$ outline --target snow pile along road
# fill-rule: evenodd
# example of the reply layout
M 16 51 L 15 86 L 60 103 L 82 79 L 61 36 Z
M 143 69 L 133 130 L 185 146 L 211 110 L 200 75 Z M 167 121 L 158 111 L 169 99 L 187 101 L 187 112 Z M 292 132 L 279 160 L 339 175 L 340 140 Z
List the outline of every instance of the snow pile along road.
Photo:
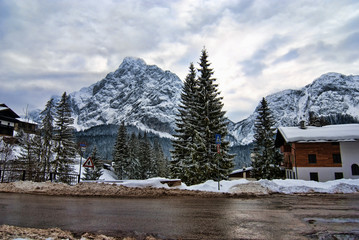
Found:
M 79 196 L 126 197 L 154 197 L 177 196 L 217 197 L 221 197 L 263 195 L 274 193 L 289 194 L 334 193 L 359 193 L 359 179 L 344 179 L 325 182 L 321 182 L 298 180 L 269 180 L 249 181 L 245 179 L 229 181 L 221 181 L 218 190 L 218 182 L 211 180 L 204 182 L 206 183 L 190 186 L 182 183 L 178 186 L 169 187 L 167 182 L 171 183 L 173 180 L 161 178 L 153 178 L 146 180 L 133 180 L 113 181 L 91 182 L 82 182 L 73 186 L 60 183 L 43 182 L 39 183 L 25 181 L 23 182 L 4 183 L 0 184 L 0 192 L 26 193 L 56 195 Z
M 257 182 L 264 187 L 270 189 L 271 192 L 284 193 L 284 194 L 303 193 L 314 193 L 312 192 L 319 193 L 355 193 L 359 192 L 359 179 L 344 179 L 336 180 L 325 182 L 307 181 L 303 180 L 297 180 L 288 179 L 284 180 L 271 180 L 273 181 L 265 180 L 261 180 Z

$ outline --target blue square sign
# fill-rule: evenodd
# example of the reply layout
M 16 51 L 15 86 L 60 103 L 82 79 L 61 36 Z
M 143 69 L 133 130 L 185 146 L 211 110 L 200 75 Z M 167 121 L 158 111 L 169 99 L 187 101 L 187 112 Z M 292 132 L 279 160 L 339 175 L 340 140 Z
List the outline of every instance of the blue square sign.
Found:
M 215 140 L 216 144 L 221 144 L 221 135 L 219 134 L 215 134 Z

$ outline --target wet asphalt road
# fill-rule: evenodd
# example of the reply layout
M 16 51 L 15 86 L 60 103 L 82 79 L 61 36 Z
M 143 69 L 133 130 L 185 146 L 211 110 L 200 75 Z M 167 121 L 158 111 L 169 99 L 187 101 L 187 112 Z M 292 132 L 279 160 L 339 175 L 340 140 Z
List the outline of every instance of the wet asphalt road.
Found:
M 44 228 L 57 227 L 79 234 L 86 232 L 99 233 L 111 236 L 123 236 L 127 235 L 140 236 L 149 232 L 158 238 L 174 239 L 179 238 L 188 239 L 316 239 L 319 235 L 334 233 L 340 234 L 345 233 L 357 239 L 359 238 L 359 194 L 302 196 L 290 195 L 274 195 L 266 197 L 246 199 L 222 198 L 196 198 L 190 197 L 151 199 L 139 198 L 96 198 L 74 197 L 56 197 L 36 195 L 4 193 L 0 193 L 0 224 L 5 224 L 26 227 Z

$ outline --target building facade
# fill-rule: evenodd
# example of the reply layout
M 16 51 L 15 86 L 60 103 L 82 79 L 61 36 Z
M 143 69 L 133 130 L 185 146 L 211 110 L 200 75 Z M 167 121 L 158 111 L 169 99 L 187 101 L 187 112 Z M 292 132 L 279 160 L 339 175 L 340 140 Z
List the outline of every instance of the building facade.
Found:
M 278 128 L 276 139 L 276 146 L 280 147 L 281 151 L 284 155 L 284 165 L 286 173 L 286 177 L 290 179 L 297 179 L 321 181 L 326 181 L 344 178 L 359 178 L 359 124 L 348 124 L 344 125 L 333 125 L 321 127 L 282 127 Z
M 19 116 L 17 114 L 4 104 L 0 104 L 0 136 L 13 136 L 13 134 L 15 126 L 18 122 L 17 118 L 19 118 Z

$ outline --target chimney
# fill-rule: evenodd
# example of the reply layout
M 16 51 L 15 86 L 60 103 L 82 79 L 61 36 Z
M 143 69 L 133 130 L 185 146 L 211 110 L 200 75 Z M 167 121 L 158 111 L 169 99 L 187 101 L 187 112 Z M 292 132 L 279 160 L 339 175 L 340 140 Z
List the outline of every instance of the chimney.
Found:
M 301 122 L 300 120 L 299 127 L 301 129 L 306 129 L 307 128 L 306 125 L 305 121 L 303 119 Z

